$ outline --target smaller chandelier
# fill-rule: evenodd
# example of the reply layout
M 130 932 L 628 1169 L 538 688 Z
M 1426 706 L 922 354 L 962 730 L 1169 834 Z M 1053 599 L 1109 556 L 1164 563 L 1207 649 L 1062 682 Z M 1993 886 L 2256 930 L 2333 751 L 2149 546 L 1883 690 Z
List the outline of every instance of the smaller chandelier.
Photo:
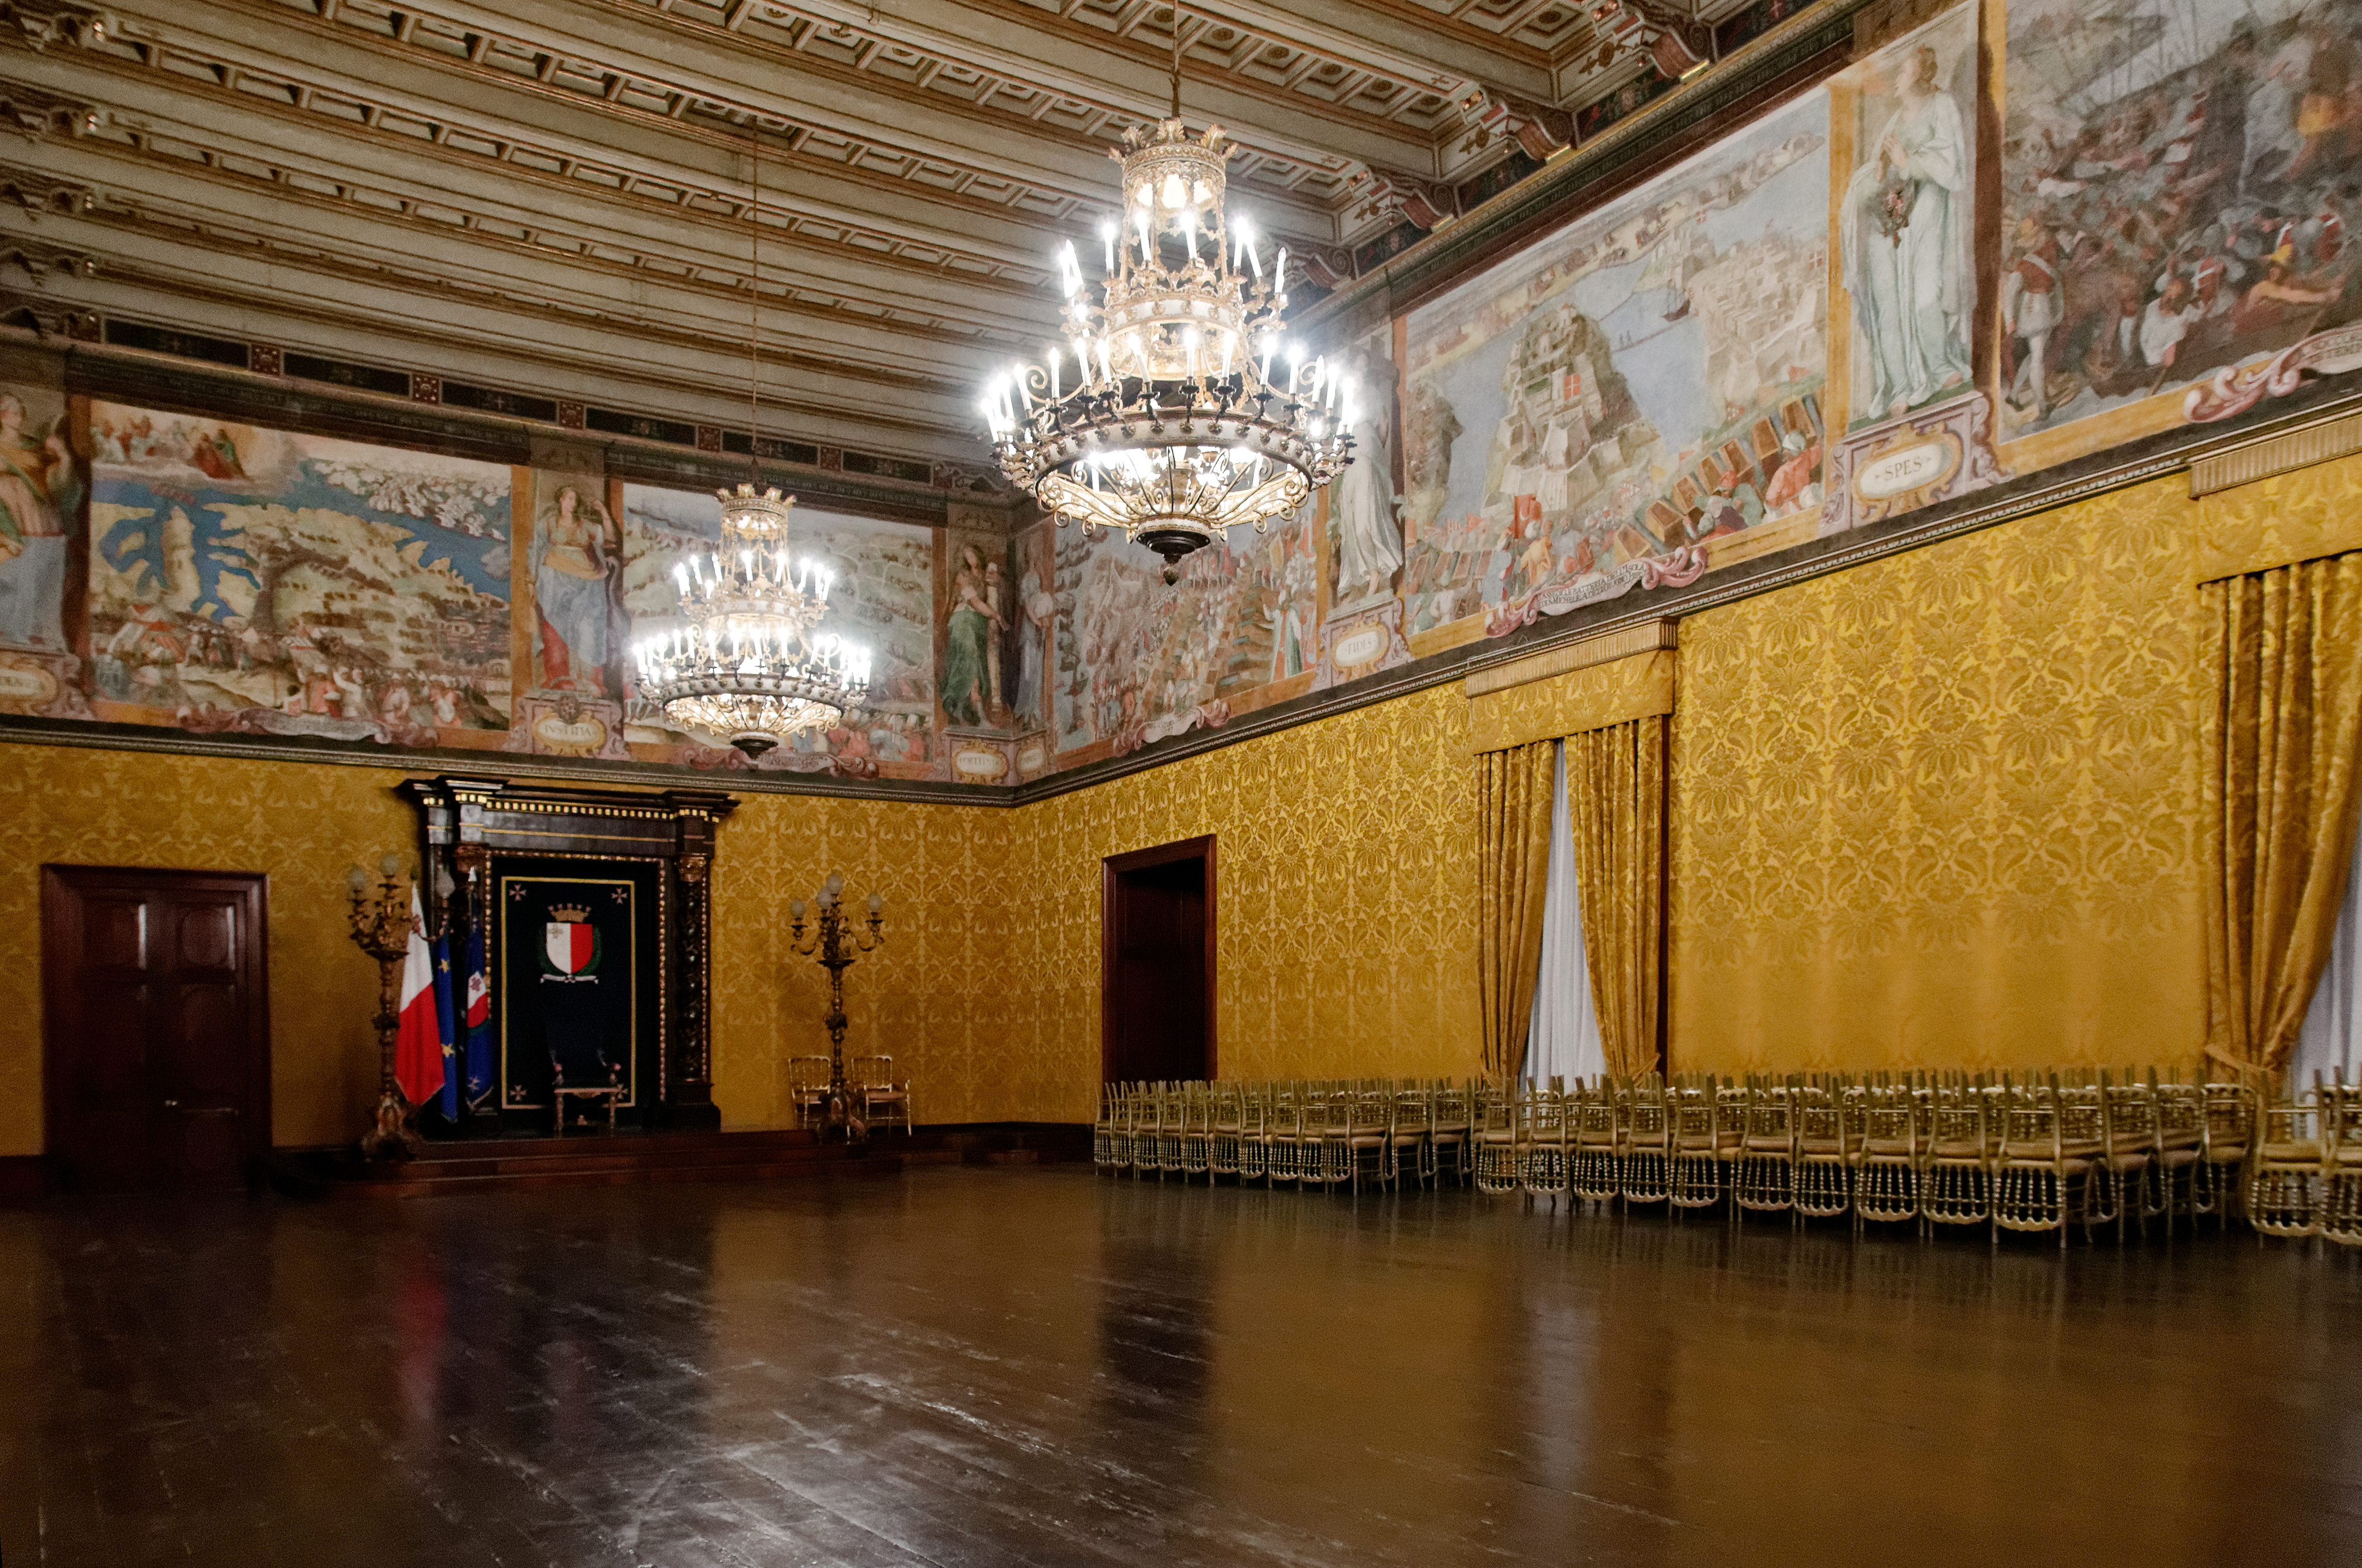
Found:
M 1099 304 L 1087 298 L 1082 267 L 1070 242 L 1056 256 L 1065 296 L 1066 344 L 1049 344 L 1043 364 L 1019 363 L 989 382 L 982 407 L 1003 473 L 1064 523 L 1116 528 L 1166 559 L 1165 582 L 1177 580 L 1177 560 L 1244 524 L 1261 530 L 1334 478 L 1351 460 L 1353 390 L 1321 359 L 1308 364 L 1281 340 L 1288 251 L 1277 248 L 1268 281 L 1251 226 L 1225 219 L 1224 131 L 1216 126 L 1192 139 L 1179 116 L 1176 60 L 1175 115 L 1152 129 L 1131 127 L 1120 155 L 1123 215 L 1101 228 L 1105 269 Z
M 742 482 L 734 491 L 722 490 L 722 542 L 715 551 L 692 556 L 673 569 L 687 626 L 644 636 L 633 647 L 642 691 L 680 726 L 718 737 L 756 758 L 800 732 L 830 726 L 868 696 L 869 650 L 818 630 L 833 577 L 812 560 L 790 561 L 786 544 L 791 498 Z

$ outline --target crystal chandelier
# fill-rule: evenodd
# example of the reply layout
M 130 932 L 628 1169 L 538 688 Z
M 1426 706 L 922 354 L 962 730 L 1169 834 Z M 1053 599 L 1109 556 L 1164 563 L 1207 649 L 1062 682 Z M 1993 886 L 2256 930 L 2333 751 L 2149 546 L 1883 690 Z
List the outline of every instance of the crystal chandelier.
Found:
M 819 630 L 833 576 L 817 561 L 792 561 L 787 546 L 791 499 L 759 486 L 759 166 L 750 115 L 750 155 L 754 196 L 747 212 L 754 233 L 749 350 L 750 449 L 755 481 L 715 492 L 721 503 L 721 544 L 674 566 L 674 576 L 687 625 L 641 637 L 633 646 L 642 692 L 681 727 L 716 736 L 755 759 L 800 732 L 827 727 L 866 700 L 870 668 L 869 650 Z
M 1116 528 L 1165 558 L 1164 581 L 1177 580 L 1177 560 L 1245 523 L 1261 530 L 1334 478 L 1351 460 L 1354 390 L 1322 359 L 1308 363 L 1281 338 L 1288 251 L 1277 247 L 1268 276 L 1250 223 L 1225 218 L 1224 132 L 1217 125 L 1193 139 L 1180 118 L 1179 18 L 1176 11 L 1172 116 L 1153 128 L 1134 126 L 1124 134 L 1121 216 L 1103 226 L 1101 301 L 1093 304 L 1074 245 L 1058 252 L 1068 342 L 1048 345 L 1043 364 L 1020 363 L 990 380 L 982 406 L 1002 471 L 1064 523 Z
M 675 723 L 718 736 L 755 758 L 800 732 L 831 725 L 866 699 L 871 658 L 867 650 L 818 629 L 833 577 L 812 560 L 791 561 L 786 543 L 791 498 L 745 483 L 722 492 L 722 546 L 675 566 L 675 579 L 688 626 L 642 638 L 635 646 L 642 689 Z

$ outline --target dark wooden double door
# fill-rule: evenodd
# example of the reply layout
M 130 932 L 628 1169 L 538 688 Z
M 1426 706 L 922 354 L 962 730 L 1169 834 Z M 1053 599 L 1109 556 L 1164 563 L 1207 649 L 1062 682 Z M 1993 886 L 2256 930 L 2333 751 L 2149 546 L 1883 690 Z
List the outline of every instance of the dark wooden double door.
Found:
M 46 1138 L 52 1185 L 76 1191 L 209 1189 L 242 1186 L 270 1143 L 265 878 L 251 874 L 51 866 L 43 872 Z

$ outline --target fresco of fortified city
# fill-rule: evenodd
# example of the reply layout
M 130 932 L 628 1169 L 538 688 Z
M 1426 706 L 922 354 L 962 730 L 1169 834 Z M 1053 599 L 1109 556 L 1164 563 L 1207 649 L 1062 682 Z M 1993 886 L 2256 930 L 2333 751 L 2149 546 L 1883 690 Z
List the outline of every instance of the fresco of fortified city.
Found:
M 87 583 L 89 696 L 96 716 L 254 733 L 308 734 L 415 745 L 462 743 L 469 732 L 504 731 L 510 723 L 510 469 L 503 466 L 94 402 Z
M 1415 311 L 1408 320 L 1402 399 L 1405 629 L 1414 635 L 1633 561 L 1669 555 L 1816 510 L 1821 502 L 1828 259 L 1828 97 L 1816 91 Z
M 834 583 L 822 629 L 866 645 L 872 652 L 871 696 L 868 706 L 825 734 L 805 734 L 762 764 L 771 767 L 809 767 L 823 756 L 874 766 L 882 776 L 922 777 L 931 764 L 935 680 L 932 610 L 935 532 L 923 526 L 854 517 L 800 503 L 791 512 L 791 545 L 797 558 L 816 558 L 833 574 Z M 681 624 L 672 566 L 687 553 L 713 547 L 720 537 L 720 507 L 715 493 L 623 483 L 614 486 L 623 539 L 621 596 L 632 639 Z M 630 688 L 629 659 L 625 659 L 625 736 L 639 754 L 657 760 L 663 746 L 712 749 L 712 741 L 669 729 L 658 709 Z
M 2362 368 L 2355 325 L 2362 313 L 2362 268 L 2352 226 L 2362 219 L 2362 0 L 2151 0 L 2095 6 L 2088 0 L 2011 0 L 2007 26 L 1999 286 L 2001 425 L 2004 439 L 2061 429 L 2043 455 L 2053 462 L 2185 420 L 2220 420 L 2291 388 L 2304 374 Z
M 1252 528 L 1234 528 L 1228 541 L 1186 557 L 1178 585 L 1166 589 L 1160 558 L 1110 532 L 1042 525 L 1020 537 L 1018 556 L 1028 564 L 1048 552 L 1054 620 L 1048 696 L 1054 751 L 1063 755 L 1098 745 L 1116 755 L 1199 725 L 1220 726 L 1250 692 L 1308 673 L 1317 657 L 1317 579 L 1315 506 L 1309 502 L 1257 535 Z

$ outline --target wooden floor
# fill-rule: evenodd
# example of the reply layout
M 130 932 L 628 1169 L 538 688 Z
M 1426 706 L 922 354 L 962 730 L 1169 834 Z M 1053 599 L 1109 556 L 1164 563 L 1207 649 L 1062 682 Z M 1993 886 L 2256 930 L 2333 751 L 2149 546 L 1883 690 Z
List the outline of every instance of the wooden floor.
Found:
M 2362 1260 L 2228 1235 L 2143 1250 L 1850 1239 L 1846 1232 L 1558 1216 L 1461 1194 L 1353 1199 L 1112 1181 L 1081 1169 L 937 1166 L 881 1179 L 508 1193 L 426 1204 L 52 1199 L 0 1210 L 0 1560 L 8 1564 L 2353 1564 L 2362 1555 Z

